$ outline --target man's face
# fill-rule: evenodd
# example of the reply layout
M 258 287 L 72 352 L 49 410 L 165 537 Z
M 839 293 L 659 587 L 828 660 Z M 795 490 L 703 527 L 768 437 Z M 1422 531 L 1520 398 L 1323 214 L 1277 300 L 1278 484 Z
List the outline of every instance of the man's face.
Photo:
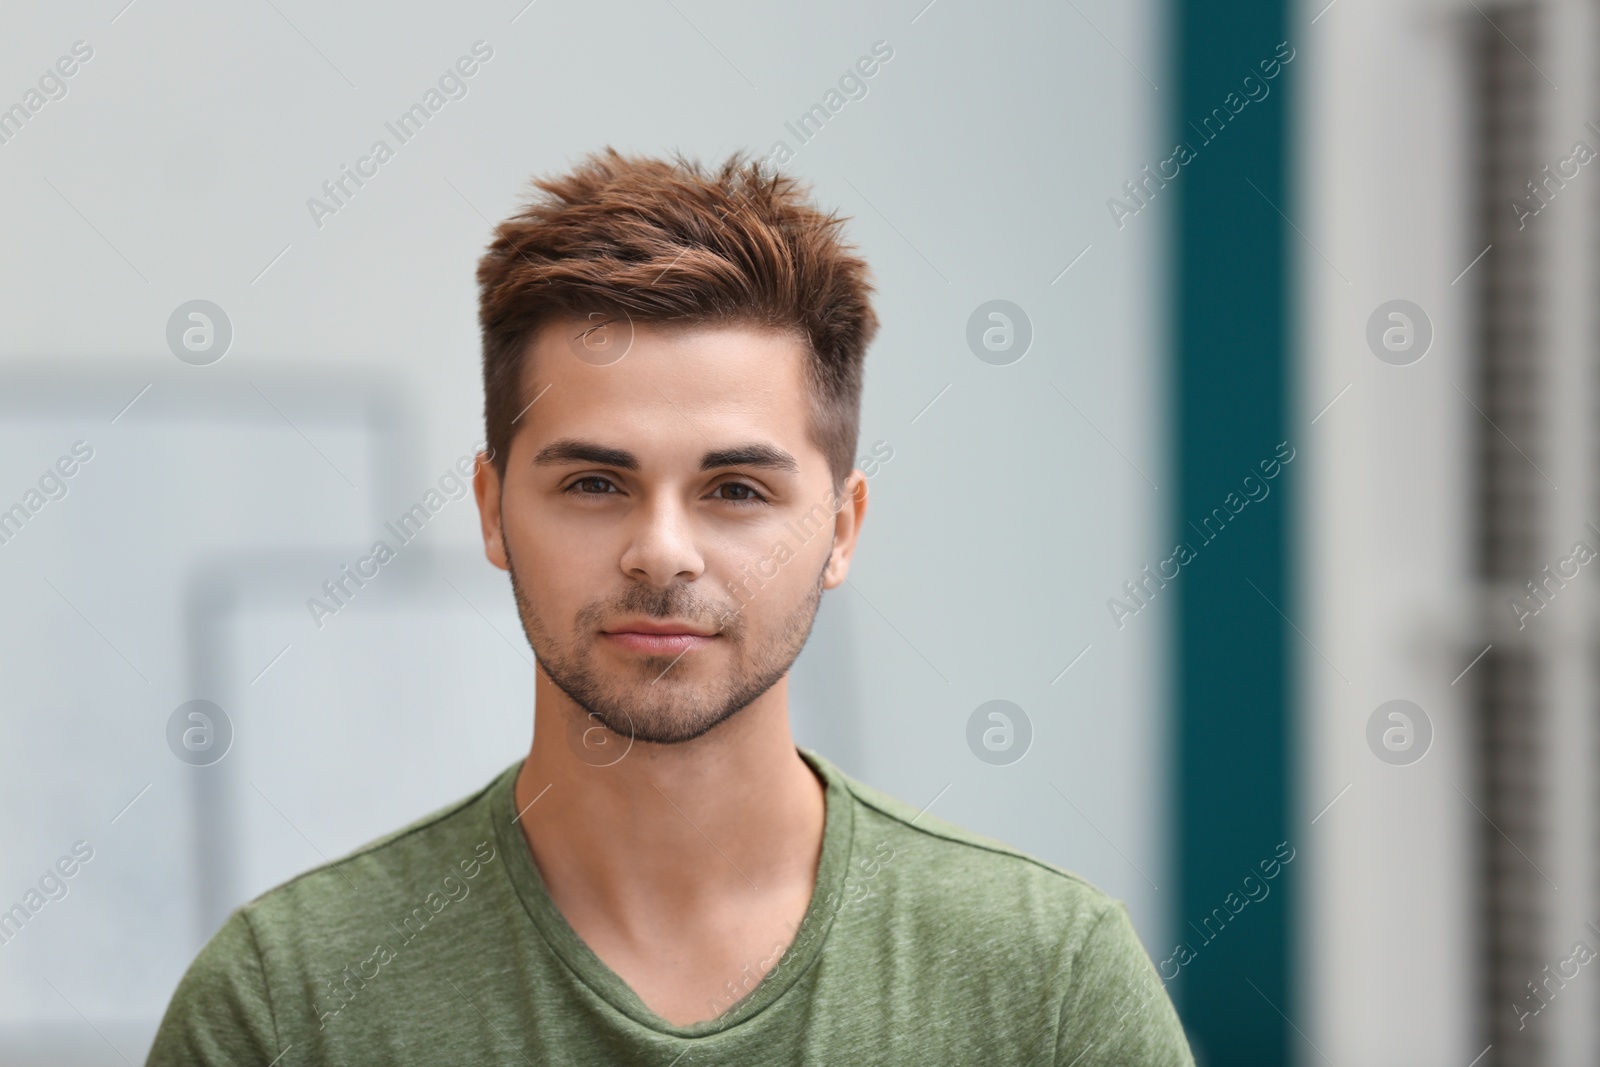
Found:
M 589 324 L 568 319 L 548 325 L 533 339 L 525 369 L 524 410 L 514 427 L 503 479 L 485 462 L 476 482 L 488 557 L 510 571 L 519 614 L 542 671 L 584 712 L 620 736 L 664 745 L 698 738 L 761 696 L 787 673 L 809 634 L 823 590 L 843 582 L 865 507 L 865 477 L 855 470 L 836 497 L 825 456 L 808 437 L 804 343 L 795 336 L 752 327 L 667 327 L 634 323 L 627 354 L 613 363 L 578 357 L 571 343 Z

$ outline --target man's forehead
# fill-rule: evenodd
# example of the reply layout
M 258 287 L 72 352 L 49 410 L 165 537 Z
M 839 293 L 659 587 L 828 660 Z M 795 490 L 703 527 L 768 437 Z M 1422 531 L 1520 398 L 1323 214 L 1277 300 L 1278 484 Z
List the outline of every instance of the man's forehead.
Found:
M 536 414 L 547 438 L 614 436 L 617 430 L 649 428 L 672 437 L 674 425 L 699 437 L 742 436 L 740 425 L 766 430 L 762 436 L 789 437 L 804 430 L 811 412 L 802 362 L 808 353 L 803 343 L 782 331 L 747 326 L 641 327 L 625 355 L 609 365 L 594 365 L 568 351 L 567 334 L 582 327 L 582 319 L 549 323 L 531 347 L 524 368 L 525 413 Z
M 580 317 L 548 322 L 531 344 L 524 367 L 526 405 L 512 428 L 535 467 L 555 468 L 583 463 L 639 472 L 662 464 L 708 471 L 735 468 L 799 475 L 803 464 L 826 462 L 810 438 L 810 399 L 802 362 L 809 355 L 805 342 L 791 332 L 746 325 L 643 326 L 623 357 L 608 365 L 593 364 L 571 352 L 567 341 L 587 327 Z
M 804 336 L 795 331 L 746 323 L 638 322 L 625 317 L 591 321 L 577 317 L 565 317 L 546 322 L 529 342 L 526 364 L 544 376 L 566 373 L 598 382 L 624 380 L 620 374 L 588 374 L 584 372 L 630 372 L 686 377 L 702 376 L 708 368 L 720 366 L 725 370 L 744 370 L 776 378 L 789 378 L 799 371 L 810 350 Z M 608 345 L 615 351 L 597 350 L 584 339 L 596 336 L 596 331 L 607 331 Z

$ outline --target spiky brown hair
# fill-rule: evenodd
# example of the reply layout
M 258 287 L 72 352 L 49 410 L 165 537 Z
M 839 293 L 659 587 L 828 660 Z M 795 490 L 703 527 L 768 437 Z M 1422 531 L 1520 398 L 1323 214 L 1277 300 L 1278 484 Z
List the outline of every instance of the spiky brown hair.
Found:
M 535 195 L 520 211 L 502 223 L 478 266 L 487 446 L 503 476 L 515 422 L 526 406 L 524 364 L 537 330 L 553 317 L 626 314 L 633 322 L 687 325 L 748 325 L 796 332 L 807 342 L 811 440 L 827 456 L 836 491 L 855 465 L 865 351 L 878 329 L 868 266 L 838 234 L 845 218 L 816 209 L 807 186 L 737 152 L 711 174 L 678 152 L 672 161 L 624 155 L 609 146 L 587 156 L 567 174 L 534 179 Z

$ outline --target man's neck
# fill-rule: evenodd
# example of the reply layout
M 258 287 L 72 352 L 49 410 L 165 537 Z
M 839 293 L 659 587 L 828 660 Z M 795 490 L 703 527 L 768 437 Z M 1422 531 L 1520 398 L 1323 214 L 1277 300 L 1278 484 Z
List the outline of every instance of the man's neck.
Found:
M 611 736 L 612 752 L 598 759 L 569 744 L 569 719 L 583 713 L 539 671 L 533 746 L 517 778 L 515 794 L 522 828 L 555 905 L 581 934 L 587 929 L 621 944 L 662 945 L 665 930 L 689 931 L 771 909 L 802 914 L 815 884 L 825 818 L 825 788 L 795 748 L 787 716 L 787 678 L 728 720 L 697 740 L 674 745 L 645 744 Z

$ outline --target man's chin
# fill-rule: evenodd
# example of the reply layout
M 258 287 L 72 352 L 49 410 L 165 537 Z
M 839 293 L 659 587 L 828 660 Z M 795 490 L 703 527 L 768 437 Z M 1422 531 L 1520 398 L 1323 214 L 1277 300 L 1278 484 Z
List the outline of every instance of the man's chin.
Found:
M 573 718 L 571 729 L 581 736 L 584 749 L 601 747 L 616 748 L 642 744 L 662 746 L 676 745 L 699 739 L 736 715 L 740 708 L 720 708 L 709 713 L 704 710 L 710 701 L 696 702 L 693 694 L 679 690 L 668 706 L 652 705 L 649 697 L 662 695 L 660 686 L 643 683 L 633 692 L 608 693 L 602 699 L 561 686 L 581 709 Z
M 737 713 L 735 712 L 707 718 L 695 716 L 635 714 L 616 717 L 595 715 L 620 744 L 666 746 L 679 745 L 702 738 Z

